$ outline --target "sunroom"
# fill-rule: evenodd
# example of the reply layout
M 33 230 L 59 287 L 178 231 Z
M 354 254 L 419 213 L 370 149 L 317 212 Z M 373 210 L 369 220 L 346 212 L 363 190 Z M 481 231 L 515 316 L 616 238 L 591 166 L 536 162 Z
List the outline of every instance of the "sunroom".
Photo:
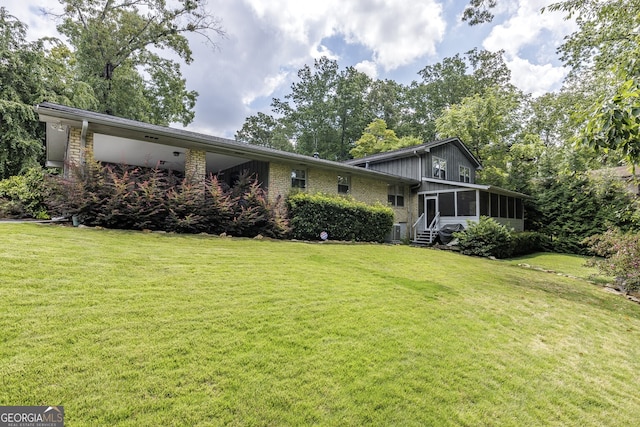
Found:
M 444 185 L 440 181 L 435 188 L 418 192 L 418 219 L 413 225 L 413 238 L 415 243 L 433 243 L 437 236 L 439 231 L 444 227 L 459 225 L 466 228 L 470 222 L 478 222 L 481 216 L 487 216 L 515 231 L 524 231 L 524 199 L 530 197 L 524 194 L 493 186 L 472 184 Z

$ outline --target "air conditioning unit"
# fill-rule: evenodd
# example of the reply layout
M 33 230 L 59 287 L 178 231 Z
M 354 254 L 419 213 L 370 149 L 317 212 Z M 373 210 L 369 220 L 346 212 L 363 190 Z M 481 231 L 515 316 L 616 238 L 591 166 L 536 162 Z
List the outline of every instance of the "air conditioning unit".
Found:
M 398 224 L 393 224 L 392 228 L 388 236 L 387 241 L 394 243 L 398 243 L 402 241 L 406 234 L 406 223 L 396 223 Z

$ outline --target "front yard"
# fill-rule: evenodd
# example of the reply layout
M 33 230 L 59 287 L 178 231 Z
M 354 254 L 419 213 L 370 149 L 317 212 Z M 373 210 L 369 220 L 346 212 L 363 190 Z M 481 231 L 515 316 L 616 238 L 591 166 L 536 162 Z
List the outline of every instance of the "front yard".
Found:
M 0 401 L 2 405 L 64 405 L 67 425 L 368 425 L 634 425 L 640 412 L 640 306 L 584 281 L 518 267 L 515 261 L 494 261 L 405 246 L 320 244 L 101 230 L 27 224 L 0 224 Z

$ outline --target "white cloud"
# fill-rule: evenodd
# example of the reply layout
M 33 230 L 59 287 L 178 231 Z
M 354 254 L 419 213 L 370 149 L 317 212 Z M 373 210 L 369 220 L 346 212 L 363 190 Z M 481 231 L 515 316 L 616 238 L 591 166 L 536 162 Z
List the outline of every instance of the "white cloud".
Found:
M 274 93 L 278 89 L 286 82 L 288 77 L 290 73 L 286 72 L 281 72 L 275 75 L 265 77 L 261 86 L 255 90 L 251 91 L 247 91 L 242 98 L 242 102 L 245 106 L 249 107 L 257 98 L 262 97 L 267 97 Z
M 339 0 L 311 1 L 287 0 L 274 0 L 267 2 L 259 0 L 246 0 L 260 20 L 276 27 L 286 38 L 309 46 L 313 50 L 320 50 L 321 41 L 325 38 L 333 36 L 343 36 L 348 43 L 361 45 L 373 51 L 373 60 L 388 71 L 409 63 L 426 54 L 435 55 L 437 43 L 442 40 L 446 26 L 442 13 L 442 7 L 436 0 L 425 0 L 418 2 L 400 2 L 392 0 L 374 0 L 355 2 L 346 2 Z
M 378 72 L 377 67 L 375 63 L 371 61 L 365 60 L 355 65 L 354 68 L 358 71 L 363 73 L 370 77 L 370 78 L 375 80 L 378 76 Z
M 54 16 L 51 15 L 47 16 L 42 13 L 43 9 L 49 12 L 60 14 L 62 13 L 62 6 L 57 2 L 53 2 L 50 0 L 31 0 L 27 1 L 9 0 L 5 6 L 11 15 L 12 15 L 28 26 L 27 40 L 35 40 L 45 37 L 60 37 L 56 29 L 57 23 Z
M 554 0 L 518 0 L 515 13 L 502 23 L 495 25 L 483 42 L 483 48 L 492 51 L 504 50 L 506 61 L 512 73 L 512 82 L 522 90 L 536 94 L 557 89 L 566 74 L 566 70 L 558 64 L 556 51 L 563 41 L 564 37 L 575 30 L 575 22 L 565 20 L 562 13 L 545 11 L 541 13 L 542 8 L 549 5 Z
M 544 37 L 545 41 L 553 41 L 556 46 L 562 42 L 564 36 L 573 31 L 576 25 L 572 22 L 564 20 L 563 13 L 545 11 L 545 13 L 540 12 L 541 8 L 550 4 L 551 0 L 521 0 L 516 14 L 503 23 L 493 27 L 491 33 L 483 42 L 483 46 L 489 50 L 494 50 L 504 49 L 509 55 L 516 56 L 524 46 L 537 44 L 543 32 L 551 35 L 551 39 Z
M 516 58 L 506 61 L 508 66 L 512 72 L 512 83 L 526 93 L 530 93 L 534 96 L 539 96 L 548 92 L 560 89 L 567 72 L 565 68 L 556 66 L 550 64 L 536 65 L 525 59 L 516 57 Z

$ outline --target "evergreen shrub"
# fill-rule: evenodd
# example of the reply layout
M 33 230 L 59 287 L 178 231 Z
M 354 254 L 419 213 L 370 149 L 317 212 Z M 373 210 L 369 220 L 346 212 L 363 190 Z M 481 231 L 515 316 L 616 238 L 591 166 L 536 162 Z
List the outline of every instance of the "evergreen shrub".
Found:
M 511 252 L 512 252 L 511 256 L 520 256 L 543 251 L 548 250 L 550 243 L 548 237 L 541 233 L 537 232 L 523 232 L 511 233 Z
M 509 229 L 488 216 L 481 216 L 478 223 L 470 223 L 464 231 L 453 234 L 458 240 L 458 245 L 462 254 L 487 257 L 492 256 L 498 258 L 506 258 L 512 255 L 512 238 Z
M 347 241 L 358 241 L 383 242 L 390 231 L 393 224 L 394 213 L 391 208 L 381 205 L 372 206 L 346 197 L 323 194 L 310 194 L 301 192 L 290 195 L 287 199 L 287 204 L 291 228 L 291 236 L 296 239 L 307 240 L 319 240 L 323 231 L 328 233 L 329 239 Z
M 46 187 L 44 183 L 45 170 L 39 168 L 30 168 L 22 175 L 16 175 L 0 181 L 0 217 L 11 218 L 25 218 L 48 219 L 49 216 L 45 202 L 46 196 Z

